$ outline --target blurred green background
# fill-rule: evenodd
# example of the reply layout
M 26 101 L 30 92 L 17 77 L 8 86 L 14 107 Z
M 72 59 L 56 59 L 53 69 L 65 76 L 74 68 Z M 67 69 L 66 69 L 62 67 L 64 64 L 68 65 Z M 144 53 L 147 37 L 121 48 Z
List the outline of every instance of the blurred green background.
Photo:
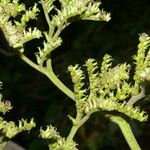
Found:
M 118 0 L 102 0 L 102 8 L 111 14 L 112 19 L 108 23 L 104 22 L 82 21 L 74 23 L 65 29 L 61 35 L 63 39 L 63 45 L 55 50 L 52 55 L 54 72 L 56 73 L 60 80 L 70 88 L 73 89 L 67 67 L 76 63 L 82 65 L 89 58 L 94 58 L 100 63 L 105 53 L 111 54 L 114 60 L 114 64 L 125 62 L 132 63 L 132 55 L 136 54 L 139 34 L 144 32 L 150 35 L 150 2 L 147 0 L 126 0 L 122 1 Z M 13 140 L 28 150 L 48 150 L 47 143 L 38 137 L 40 127 L 52 124 L 57 127 L 62 136 L 67 136 L 71 126 L 71 122 L 67 118 L 67 114 L 74 115 L 75 113 L 75 107 L 73 102 L 50 82 L 47 78 L 40 73 L 36 71 L 26 64 L 19 58 L 15 55 L 7 56 L 0 52 L 0 79 L 3 83 L 3 89 L 2 91 L 4 98 L 10 100 L 14 106 L 12 111 L 5 116 L 9 120 L 17 120 L 22 117 L 29 119 L 33 116 L 37 124 L 36 128 L 32 130 L 30 134 L 22 133 L 16 136 Z M 75 139 L 79 144 L 79 150 L 128 150 L 129 148 L 118 127 L 104 118 L 102 113 L 95 113 L 85 125 L 81 127 L 76 136 Z M 140 124 L 139 122 L 131 120 L 131 124 L 136 137 L 143 150 L 149 150 L 150 145 L 149 141 L 150 137 L 150 127 L 148 122 Z M 25 45 L 26 49 L 26 55 L 32 59 L 35 59 L 34 54 L 37 50 L 37 46 L 41 45 L 42 40 L 33 40 Z M 37 21 L 30 21 L 29 26 L 36 26 L 43 31 L 47 29 L 47 25 L 43 17 L 43 12 L 40 13 Z M 11 51 L 11 49 L 3 36 L 2 32 L 0 32 L 1 38 L 0 43 L 0 47 L 7 51 Z M 141 103 L 142 107 L 150 114 L 150 104 L 149 99 L 147 99 Z M 27 7 L 33 6 L 33 2 L 38 2 L 38 0 L 28 0 L 24 2 Z

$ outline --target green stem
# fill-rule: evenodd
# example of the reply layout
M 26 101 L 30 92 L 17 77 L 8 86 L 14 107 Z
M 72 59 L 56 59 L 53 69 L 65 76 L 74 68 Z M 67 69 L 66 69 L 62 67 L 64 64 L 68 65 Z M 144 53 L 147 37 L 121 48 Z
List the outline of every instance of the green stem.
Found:
M 145 86 L 138 95 L 134 96 L 132 96 L 130 100 L 127 102 L 126 107 L 131 106 L 135 103 L 140 100 L 146 96 L 145 93 Z
M 41 2 L 43 9 L 45 17 L 49 27 L 49 31 L 50 29 L 50 20 L 48 12 L 47 13 L 46 9 L 44 5 L 44 1 L 42 0 L 41 1 Z
M 73 126 L 71 129 L 69 134 L 67 138 L 68 141 L 71 141 L 74 137 L 78 129 L 89 119 L 91 114 L 93 113 L 91 112 L 87 114 L 87 115 L 82 118 L 81 115 L 82 117 L 81 113 L 78 113 L 77 111 L 77 115 L 76 119 L 77 123 L 78 124 L 74 125 Z
M 58 28 L 53 37 L 53 39 L 59 38 L 58 37 L 61 33 L 69 24 L 68 22 L 68 24 L 64 24 Z
M 76 120 L 77 124 L 73 125 L 67 138 L 67 141 L 71 141 L 75 135 L 79 127 L 79 123 L 81 119 L 81 115 L 82 114 L 78 113 L 77 114 Z
M 122 133 L 124 136 L 128 144 L 131 149 L 132 150 L 141 150 L 141 149 L 136 140 L 134 136 L 131 128 L 129 124 L 126 120 L 121 117 L 117 116 L 109 115 L 109 119 L 113 122 L 117 124 L 118 124 L 118 125 L 120 128 L 122 132 Z
M 33 68 L 38 71 L 42 73 L 43 75 L 45 70 L 42 66 L 40 66 L 38 65 L 25 56 L 24 54 L 20 53 L 18 54 L 21 59 Z
M 54 33 L 55 27 L 56 26 L 50 25 L 49 37 L 52 38 Z
M 41 2 L 44 13 L 47 23 L 49 27 L 49 35 L 52 39 L 53 33 L 54 35 L 55 25 L 54 27 L 51 23 L 51 19 L 50 21 L 49 15 L 45 8 L 44 3 L 44 2 L 45 1 L 41 0 Z
M 44 73 L 57 87 L 69 97 L 73 100 L 74 100 L 74 93 L 66 86 L 60 81 L 54 73 L 52 68 L 51 59 L 48 59 L 47 62 L 47 69 L 45 73 Z
M 24 54 L 20 53 L 19 54 L 20 58 L 24 61 L 29 65 L 40 72 L 48 77 L 57 87 L 69 97 L 73 100 L 74 100 L 74 93 L 66 86 L 60 81 L 54 73 L 52 69 L 51 60 L 49 60 L 51 59 L 47 60 L 47 68 L 45 68 L 41 66 L 38 65 L 25 56 Z

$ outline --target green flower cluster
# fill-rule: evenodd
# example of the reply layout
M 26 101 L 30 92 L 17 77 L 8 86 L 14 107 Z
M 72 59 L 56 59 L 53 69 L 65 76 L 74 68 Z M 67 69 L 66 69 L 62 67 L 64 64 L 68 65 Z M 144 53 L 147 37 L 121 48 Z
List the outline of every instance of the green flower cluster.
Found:
M 76 105 L 79 111 L 82 111 L 80 112 L 84 111 L 84 107 L 83 106 L 85 102 L 86 98 L 87 100 L 86 92 L 87 94 L 87 90 L 86 88 L 82 88 L 84 87 L 84 83 L 83 81 L 85 77 L 83 73 L 83 72 L 79 66 L 80 65 L 76 65 L 74 66 L 70 66 L 68 67 L 68 71 L 71 73 L 72 81 L 74 84 L 74 96 L 76 101 Z M 74 120 L 70 115 L 69 119 L 70 118 L 71 121 L 72 119 L 73 125 L 74 123 L 73 119 Z
M 32 19 L 36 19 L 37 13 L 38 15 L 39 10 L 36 3 L 33 7 L 28 10 L 26 8 L 24 4 L 20 4 L 18 0 L 2 0 L 0 3 L 0 27 L 4 33 L 6 38 L 8 41 L 10 46 L 14 47 L 12 48 L 17 48 L 20 52 L 24 52 L 24 48 L 23 45 L 27 42 L 33 39 L 42 37 L 43 36 L 45 40 L 43 43 L 43 48 L 38 47 L 39 51 L 36 54 L 37 63 L 42 66 L 45 60 L 46 61 L 47 60 L 51 52 L 62 44 L 62 40 L 60 36 L 60 34 L 64 28 L 68 26 L 71 23 L 78 20 L 86 20 L 105 21 L 109 21 L 110 19 L 110 14 L 105 12 L 105 11 L 99 9 L 99 7 L 101 3 L 99 2 L 95 2 L 91 0 L 60 0 L 61 8 L 60 10 L 52 3 L 56 0 L 41 0 L 41 4 L 42 4 L 46 19 L 49 27 L 49 31 L 45 31 L 42 36 L 42 32 L 38 29 L 36 27 L 27 29 L 27 25 L 28 21 Z M 49 13 L 54 9 L 56 13 L 53 15 L 51 15 L 51 20 L 49 17 Z M 20 20 L 16 20 L 17 16 L 19 16 Z M 13 17 L 13 21 L 9 18 Z
M 32 118 L 31 120 L 28 124 L 27 120 L 22 119 L 20 120 L 19 121 L 18 127 L 13 121 L 9 121 L 9 122 L 3 119 L 3 117 L 0 117 L 0 133 L 1 131 L 0 139 L 1 137 L 0 146 L 1 148 L 5 146 L 6 142 L 7 141 L 2 140 L 5 138 L 3 137 L 11 138 L 18 134 L 19 133 L 23 131 L 30 131 L 34 126 L 35 128 L 35 124 Z M 0 94 L 0 112 L 4 114 L 7 112 L 12 109 L 11 103 L 8 101 L 2 101 L 2 94 Z M 0 87 L 1 89 L 1 85 Z
M 39 13 L 39 9 L 38 9 L 36 4 L 34 5 L 32 9 L 28 10 L 27 11 L 24 4 L 19 4 L 19 0 L 12 0 L 14 1 L 8 0 L 1 0 L 0 5 L 0 27 L 9 43 L 9 45 L 13 47 L 14 48 L 18 48 L 22 53 L 23 51 L 23 44 L 33 39 L 42 37 L 41 36 L 41 33 L 37 28 L 31 29 L 32 28 L 26 29 L 26 25 L 29 20 L 31 19 L 35 19 L 37 14 L 38 11 Z M 20 21 L 15 20 L 15 18 L 17 15 L 21 16 L 20 19 Z M 12 17 L 14 18 L 14 21 L 10 20 L 11 16 Z
M 136 56 L 134 56 L 135 63 L 136 65 L 136 69 L 134 70 L 136 70 L 135 74 L 134 79 L 136 82 L 136 83 L 141 85 L 144 82 L 142 81 L 149 80 L 150 80 L 150 49 L 147 53 L 147 49 L 149 48 L 150 44 L 150 38 L 147 34 L 143 33 L 142 35 L 141 33 L 139 40 L 140 42 L 138 46 L 138 52 Z
M 85 78 L 83 72 L 78 65 L 73 66 L 69 66 L 68 70 L 69 70 L 71 74 L 72 80 L 74 84 L 75 100 L 79 110 L 86 114 L 90 112 L 94 112 L 103 110 L 108 111 L 117 111 L 126 115 L 131 118 L 136 119 L 140 121 L 146 121 L 148 117 L 144 111 L 140 111 L 139 107 L 135 107 L 132 105 L 127 105 L 128 101 L 130 101 L 133 96 L 138 96 L 144 85 L 141 84 L 145 76 L 143 78 L 143 72 L 145 72 L 145 69 L 149 69 L 150 65 L 150 51 L 146 52 L 150 42 L 150 38 L 147 34 L 143 34 L 139 36 L 140 43 L 138 47 L 138 51 L 136 56 L 134 56 L 134 60 L 136 60 L 135 65 L 136 63 L 134 78 L 134 83 L 129 82 L 129 77 L 130 79 L 129 73 L 131 66 L 126 64 L 120 64 L 112 68 L 112 59 L 110 55 L 106 54 L 103 59 L 102 65 L 100 70 L 97 63 L 94 59 L 88 59 L 85 64 L 88 73 L 89 81 L 89 87 L 85 88 L 84 80 Z M 137 86 L 139 88 L 137 91 Z
M 100 10 L 99 7 L 101 3 L 100 2 L 96 2 L 89 0 L 60 0 L 61 6 L 62 4 L 62 8 L 61 10 L 57 10 L 58 14 L 53 17 L 52 21 L 52 25 L 57 25 L 58 28 L 66 24 L 67 26 L 71 21 L 75 21 L 77 19 L 87 20 L 108 21 L 110 20 L 110 14 Z M 77 17 L 75 20 L 70 18 Z
M 60 134 L 56 131 L 56 127 L 55 129 L 52 125 L 49 126 L 47 126 L 46 130 L 41 129 L 40 132 L 40 136 L 44 139 L 48 139 L 52 141 L 53 142 L 49 143 L 49 148 L 55 150 L 77 150 L 76 146 L 78 145 L 73 141 L 71 140 L 72 141 L 67 140 L 59 135 Z
M 105 11 L 99 9 L 99 7 L 101 3 L 99 2 L 95 2 L 91 0 L 59 0 L 59 1 L 61 5 L 61 9 L 58 9 L 55 5 L 54 7 L 53 2 L 56 0 L 41 0 L 42 5 L 44 10 L 47 22 L 49 26 L 49 31 L 44 33 L 46 41 L 44 43 L 43 49 L 39 48 L 39 52 L 36 55 L 38 64 L 43 65 L 43 62 L 48 59 L 47 58 L 51 52 L 52 51 L 61 45 L 62 41 L 60 34 L 64 28 L 65 28 L 70 24 L 75 21 L 80 20 L 86 20 L 105 21 L 109 21 L 110 19 L 110 14 L 105 12 Z M 49 13 L 53 10 L 57 11 L 56 12 L 56 14 L 52 15 L 51 16 L 51 20 L 49 17 Z
M 27 120 L 22 119 L 22 120 L 19 121 L 19 126 L 15 125 L 16 124 L 12 121 L 9 122 L 5 121 L 1 116 L 0 118 L 0 129 L 1 131 L 4 135 L 5 136 L 9 138 L 12 138 L 13 137 L 19 133 L 23 131 L 30 131 L 34 126 L 35 128 L 35 124 L 33 120 L 32 118 L 31 120 L 28 124 Z

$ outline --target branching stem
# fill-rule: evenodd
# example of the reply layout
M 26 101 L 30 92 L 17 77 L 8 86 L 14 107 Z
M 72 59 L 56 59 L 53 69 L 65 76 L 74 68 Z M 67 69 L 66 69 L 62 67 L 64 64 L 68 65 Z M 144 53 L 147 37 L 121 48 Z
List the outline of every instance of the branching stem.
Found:
M 45 68 L 41 66 L 38 65 L 25 56 L 24 54 L 20 53 L 19 54 L 20 58 L 33 68 L 45 75 L 54 83 L 57 87 L 69 97 L 73 100 L 74 100 L 74 93 L 66 86 L 60 81 L 54 73 L 52 69 L 51 60 L 52 59 L 48 59 L 47 62 L 47 68 Z
M 74 137 L 78 129 L 89 119 L 91 114 L 93 113 L 91 112 L 87 114 L 87 115 L 82 118 L 82 116 L 80 112 L 77 112 L 77 116 L 76 118 L 77 124 L 72 126 L 74 127 L 71 128 L 71 129 L 67 139 L 68 140 L 70 141 L 73 140 Z
M 132 96 L 130 100 L 127 102 L 126 107 L 131 106 L 135 103 L 140 100 L 146 96 L 145 93 L 145 86 L 138 95 L 134 96 Z
M 36 70 L 42 73 L 43 75 L 44 73 L 44 68 L 43 67 L 38 65 L 32 61 L 27 57 L 23 54 L 21 53 L 18 54 L 20 58 L 30 66 Z
M 62 31 L 63 30 L 70 24 L 63 24 L 62 26 L 58 28 L 53 37 L 53 39 L 56 39 L 58 36 L 59 38 L 59 36 Z
M 47 68 L 44 68 L 36 64 L 26 57 L 25 55 L 21 54 L 20 55 L 21 59 L 23 60 L 32 67 L 42 73 L 46 75 L 58 88 L 73 100 L 74 100 L 74 93 L 60 81 L 54 73 L 52 69 L 51 60 L 52 59 L 47 60 Z M 109 119 L 113 122 L 119 125 L 120 128 L 127 142 L 131 149 L 132 150 L 140 150 L 140 148 L 133 134 L 130 126 L 126 120 L 118 116 L 109 116 Z M 92 112 L 88 114 L 84 117 L 82 119 L 82 115 L 77 111 L 77 116 L 76 118 L 77 124 L 73 126 L 68 136 L 67 140 L 72 140 L 74 137 L 77 131 L 80 127 L 82 125 L 87 121 L 92 113 Z
M 73 100 L 75 101 L 74 97 L 74 93 L 66 86 L 59 80 L 53 71 L 51 60 L 52 59 L 49 59 L 45 62 L 47 62 L 46 67 L 45 67 L 38 65 L 32 61 L 23 54 L 19 54 L 22 60 L 24 61 L 32 67 L 48 77 L 60 90 Z M 110 120 L 115 123 L 119 126 L 127 142 L 132 150 L 140 150 L 140 148 L 137 142 L 127 121 L 122 118 L 118 116 L 109 116 Z M 68 141 L 74 140 L 73 139 L 78 129 L 89 119 L 92 112 L 89 113 L 83 117 L 81 112 L 77 109 L 77 115 L 75 120 L 78 123 L 73 125 L 67 138 Z M 44 11 L 45 17 L 49 27 L 49 36 L 54 39 L 58 38 L 63 29 L 68 25 L 62 25 L 54 34 L 55 26 L 51 26 L 50 21 L 49 15 L 44 5 L 44 1 L 42 0 L 41 1 L 41 3 Z M 127 106 L 131 106 L 132 105 L 140 99 L 144 97 L 145 96 L 145 92 L 143 89 L 140 94 L 131 98 L 127 104 Z

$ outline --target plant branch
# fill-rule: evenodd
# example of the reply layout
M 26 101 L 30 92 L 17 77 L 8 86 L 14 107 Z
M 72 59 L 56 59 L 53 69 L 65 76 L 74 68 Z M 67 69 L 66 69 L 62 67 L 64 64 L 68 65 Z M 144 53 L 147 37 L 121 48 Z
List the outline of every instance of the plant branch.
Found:
M 62 31 L 63 30 L 70 24 L 68 23 L 69 24 L 64 24 L 60 27 L 58 28 L 53 37 L 55 39 L 59 36 Z
M 122 132 L 122 133 L 124 136 L 128 144 L 131 149 L 132 150 L 141 150 L 141 149 L 136 140 L 134 136 L 131 128 L 128 122 L 124 119 L 122 117 L 110 115 L 107 115 L 111 121 L 117 124 L 118 124 L 118 125 L 120 128 Z
M 139 94 L 135 96 L 132 96 L 130 100 L 127 102 L 126 107 L 132 106 L 132 105 L 146 96 L 145 93 L 145 87 L 143 87 L 143 88 Z
M 87 115 L 83 117 L 79 123 L 79 127 L 83 125 L 90 117 L 90 115 L 94 112 L 88 112 L 90 113 L 86 114 Z
M 77 112 L 77 116 L 76 119 L 77 123 L 75 126 L 74 124 L 70 131 L 69 136 L 68 134 L 67 140 L 71 141 L 74 137 L 78 129 L 89 119 L 91 114 L 93 113 L 91 112 L 90 112 L 85 116 L 82 118 L 80 117 L 82 116 L 81 113 Z
M 43 9 L 45 17 L 49 27 L 49 31 L 50 29 L 50 20 L 48 12 L 47 13 L 46 9 L 44 5 L 44 1 L 42 0 L 41 1 L 41 2 Z
M 74 100 L 74 93 L 66 86 L 60 81 L 54 73 L 52 68 L 51 59 L 48 59 L 47 62 L 47 69 L 44 73 L 57 87 L 69 97 L 73 100 Z
M 24 54 L 20 53 L 19 54 L 20 58 L 29 65 L 33 68 L 45 75 L 54 83 L 57 87 L 69 97 L 73 100 L 74 100 L 74 93 L 66 86 L 60 81 L 54 73 L 52 69 L 51 60 L 49 60 L 51 59 L 47 60 L 47 68 L 43 68 L 43 67 L 38 65 L 25 56 Z
M 77 115 L 75 120 L 77 123 L 78 124 L 74 124 L 71 129 L 67 138 L 67 141 L 71 141 L 74 137 L 79 127 L 79 123 L 81 119 L 81 115 L 80 112 L 79 114 L 77 110 Z
M 45 70 L 42 66 L 40 66 L 38 65 L 32 61 L 23 54 L 21 53 L 19 53 L 20 58 L 29 65 L 36 70 L 42 73 L 43 75 Z

